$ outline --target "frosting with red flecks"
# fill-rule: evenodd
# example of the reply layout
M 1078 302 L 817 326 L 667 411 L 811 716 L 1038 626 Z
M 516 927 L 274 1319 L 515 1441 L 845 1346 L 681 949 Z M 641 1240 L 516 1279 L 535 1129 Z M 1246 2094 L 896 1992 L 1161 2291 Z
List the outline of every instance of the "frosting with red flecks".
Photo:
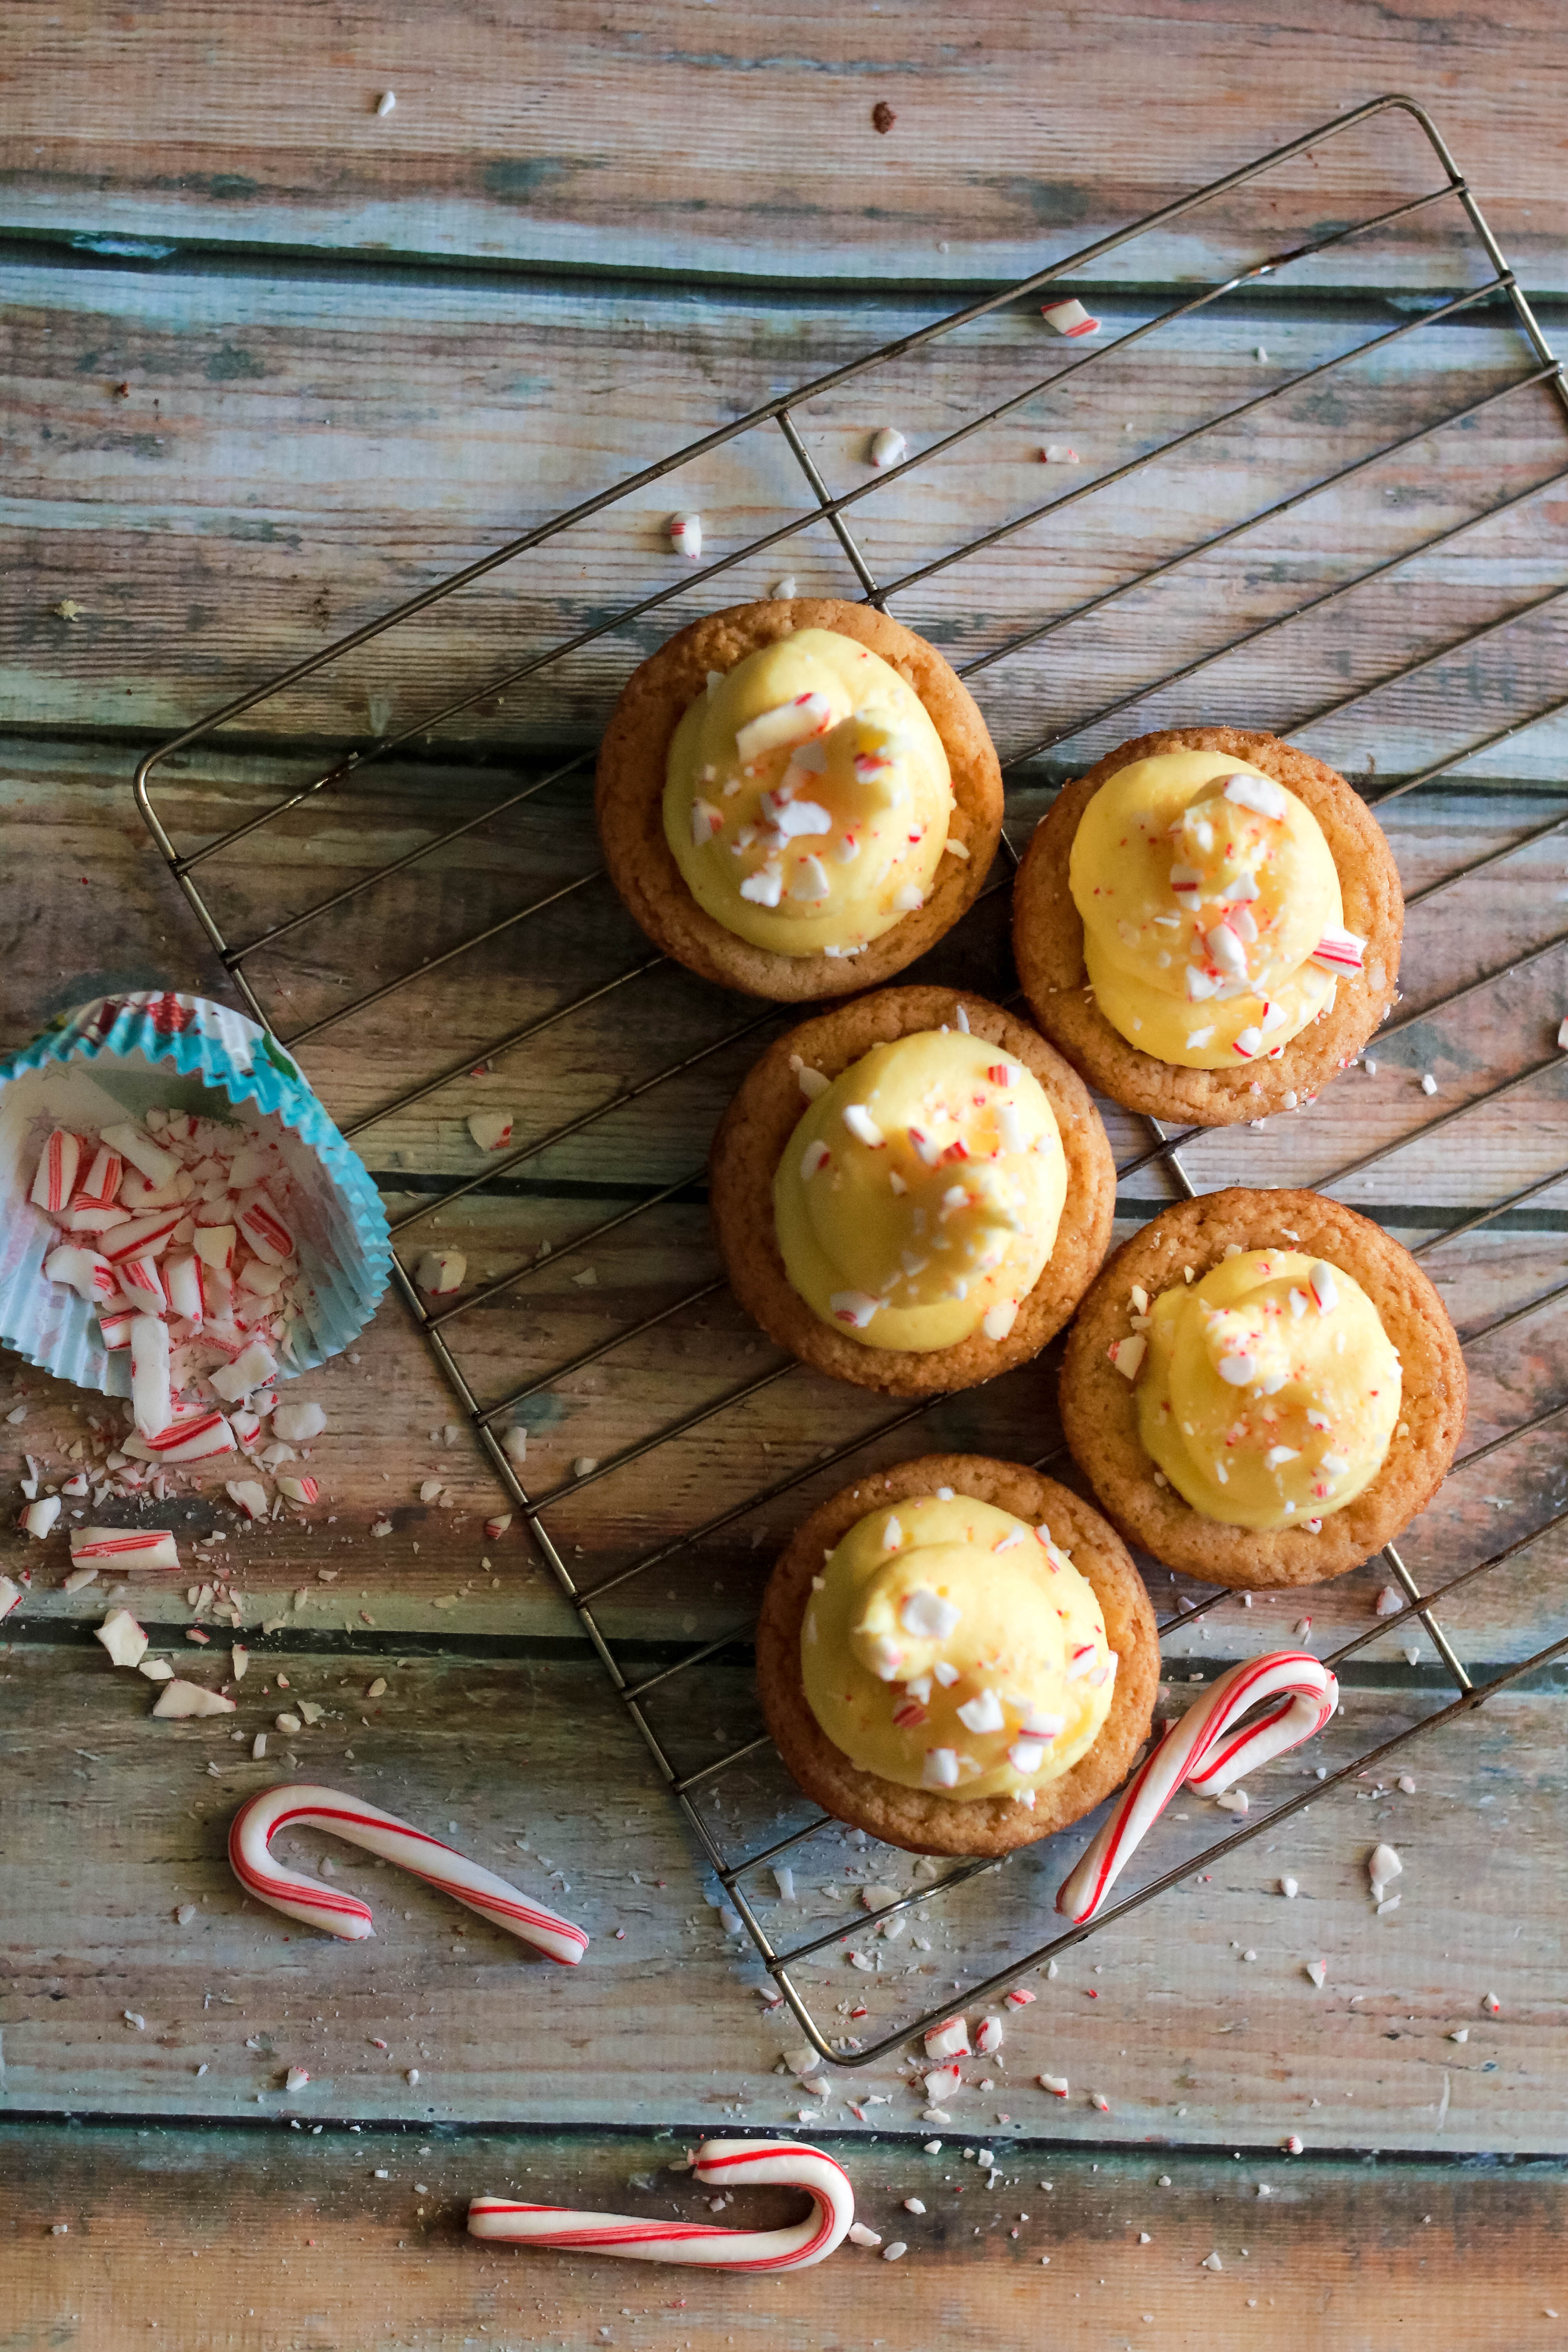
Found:
M 829 1555 L 802 1628 L 802 1665 L 807 1701 L 824 1732 L 853 1763 L 892 1782 L 969 1800 L 1002 1795 L 1031 1807 L 1037 1791 L 1071 1768 L 1095 1741 L 1110 1709 L 1118 1664 L 1093 1589 L 1044 1526 L 1037 1527 L 987 1503 L 952 1493 L 873 1511 L 856 1524 Z
M 1106 780 L 1086 808 L 1072 847 L 1068 884 L 1085 928 L 1085 965 L 1099 1009 L 1122 1036 L 1156 1058 L 1191 1068 L 1223 1068 L 1279 1055 L 1291 1038 L 1331 1006 L 1339 980 L 1362 969 L 1365 941 L 1344 927 L 1340 879 L 1321 828 L 1307 804 L 1261 771 L 1217 751 L 1180 751 L 1132 762 Z

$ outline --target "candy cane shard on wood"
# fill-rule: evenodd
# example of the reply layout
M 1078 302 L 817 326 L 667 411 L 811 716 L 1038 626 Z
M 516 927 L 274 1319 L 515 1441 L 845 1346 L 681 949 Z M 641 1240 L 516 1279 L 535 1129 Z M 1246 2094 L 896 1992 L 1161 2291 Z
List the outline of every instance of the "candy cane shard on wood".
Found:
M 139 1528 L 134 1529 L 91 1527 L 70 1531 L 70 1551 L 73 1567 L 91 1562 L 106 1562 L 123 1567 L 177 1570 L 180 1564 L 175 1538 L 170 1530 Z
M 1339 1706 L 1339 1685 L 1331 1670 L 1309 1654 L 1284 1652 L 1245 1662 L 1220 1676 L 1214 1688 L 1164 1731 L 1126 1788 L 1110 1818 L 1058 1892 L 1057 1909 L 1080 1925 L 1099 1912 L 1126 1862 L 1184 1782 L 1202 1796 L 1217 1797 L 1234 1780 L 1321 1731 Z M 1242 1727 L 1239 1718 L 1265 1699 L 1274 1702 L 1255 1722 Z
M 586 2211 L 483 2196 L 470 2202 L 468 2227 L 472 2236 L 543 2249 L 595 2251 L 634 2259 L 751 2273 L 779 2272 L 815 2265 L 834 2252 L 854 2224 L 854 2193 L 848 2177 L 832 2158 L 807 2144 L 714 2139 L 701 2144 L 691 2165 L 692 2177 L 706 2187 L 785 2185 L 804 2189 L 813 2200 L 814 2212 L 800 2223 L 763 2231 Z
M 363 1902 L 340 1890 L 282 1870 L 270 1854 L 270 1839 L 282 1828 L 300 1823 L 330 1832 L 410 1872 L 565 1966 L 578 1963 L 589 1940 L 586 1932 L 543 1906 L 531 1902 L 509 1883 L 412 1824 L 352 1796 L 314 1784 L 283 1784 L 260 1792 L 241 1807 L 231 1824 L 228 1844 L 230 1864 L 247 1893 L 286 1915 L 350 1941 L 374 1936 L 373 1913 Z
M 161 1719 L 181 1719 L 211 1716 L 237 1711 L 236 1702 L 218 1692 L 177 1677 L 165 1682 L 153 1710 L 153 1716 Z
M 1090 315 L 1076 299 L 1068 299 L 1042 308 L 1042 316 L 1057 333 L 1066 338 L 1076 339 L 1093 334 L 1099 331 L 1100 321 Z

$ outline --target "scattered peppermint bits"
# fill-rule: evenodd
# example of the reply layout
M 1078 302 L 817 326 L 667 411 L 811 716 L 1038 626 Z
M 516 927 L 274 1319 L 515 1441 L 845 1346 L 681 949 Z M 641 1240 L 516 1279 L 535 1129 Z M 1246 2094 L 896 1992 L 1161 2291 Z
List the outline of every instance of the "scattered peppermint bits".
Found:
M 668 528 L 672 546 L 676 553 L 692 562 L 700 560 L 702 551 L 703 530 L 701 517 L 696 513 L 680 513 L 670 518 Z
M 876 433 L 870 444 L 869 461 L 877 469 L 885 469 L 900 464 L 907 453 L 908 445 L 906 436 L 893 426 L 884 426 Z

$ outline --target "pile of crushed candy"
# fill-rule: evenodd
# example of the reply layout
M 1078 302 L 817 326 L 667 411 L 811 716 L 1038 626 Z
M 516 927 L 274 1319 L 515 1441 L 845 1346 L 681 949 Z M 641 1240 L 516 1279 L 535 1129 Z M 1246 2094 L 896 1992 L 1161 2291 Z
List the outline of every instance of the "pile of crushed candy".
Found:
M 320 1415 L 320 1407 L 279 1408 L 273 1384 L 300 1315 L 296 1242 L 279 1207 L 291 1180 L 279 1142 L 240 1127 L 180 1111 L 152 1108 L 142 1118 L 106 1127 L 97 1136 L 56 1129 L 44 1149 L 29 1197 L 59 1230 L 60 1240 L 43 1263 L 47 1280 L 67 1285 L 95 1307 L 105 1349 L 131 1351 L 132 1429 L 116 1449 L 125 1459 L 112 1465 L 122 1486 L 131 1465 L 183 1464 L 256 1445 L 270 1415 L 278 1434 L 258 1456 L 289 1502 L 314 1501 L 314 1480 L 281 1474 L 281 1465 L 294 1458 L 287 1437 L 314 1435 L 318 1427 L 295 1428 L 298 1417 Z

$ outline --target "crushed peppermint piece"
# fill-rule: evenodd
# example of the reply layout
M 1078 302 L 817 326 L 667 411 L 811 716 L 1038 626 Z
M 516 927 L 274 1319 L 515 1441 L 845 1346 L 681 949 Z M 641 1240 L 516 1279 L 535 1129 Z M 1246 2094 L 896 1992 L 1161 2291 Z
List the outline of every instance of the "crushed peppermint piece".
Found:
M 905 457 L 908 446 L 906 436 L 895 427 L 885 426 L 876 433 L 870 444 L 869 462 L 879 470 L 898 465 Z
M 1076 299 L 1067 299 L 1042 308 L 1042 316 L 1054 331 L 1064 338 L 1074 339 L 1097 333 L 1101 322 L 1090 315 Z

